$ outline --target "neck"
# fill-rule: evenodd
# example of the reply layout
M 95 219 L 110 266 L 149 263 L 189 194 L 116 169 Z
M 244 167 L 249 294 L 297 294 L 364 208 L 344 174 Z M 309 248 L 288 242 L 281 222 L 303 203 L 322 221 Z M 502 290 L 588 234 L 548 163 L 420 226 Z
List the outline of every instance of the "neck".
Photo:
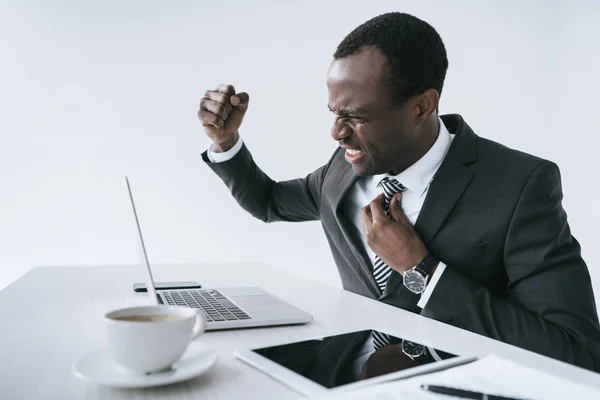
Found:
M 440 128 L 437 113 L 432 115 L 417 128 L 416 137 L 414 144 L 414 146 L 408 154 L 403 158 L 404 162 L 400 165 L 389 172 L 390 175 L 397 175 L 412 165 L 424 156 L 434 144 L 437 139 Z

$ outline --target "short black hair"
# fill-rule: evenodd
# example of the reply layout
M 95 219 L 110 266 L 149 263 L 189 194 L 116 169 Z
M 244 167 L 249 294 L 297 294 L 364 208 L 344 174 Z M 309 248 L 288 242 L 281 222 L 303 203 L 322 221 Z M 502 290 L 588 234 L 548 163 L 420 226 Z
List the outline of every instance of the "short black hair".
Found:
M 374 17 L 356 28 L 342 40 L 334 54 L 335 59 L 345 58 L 357 52 L 364 46 L 375 46 L 384 54 L 388 62 L 389 72 L 387 79 L 391 86 L 391 96 L 394 101 L 402 103 L 414 96 L 422 93 L 431 88 L 435 89 L 441 95 L 448 64 L 447 54 L 441 38 L 435 29 L 427 23 L 409 14 L 397 12 L 391 12 Z

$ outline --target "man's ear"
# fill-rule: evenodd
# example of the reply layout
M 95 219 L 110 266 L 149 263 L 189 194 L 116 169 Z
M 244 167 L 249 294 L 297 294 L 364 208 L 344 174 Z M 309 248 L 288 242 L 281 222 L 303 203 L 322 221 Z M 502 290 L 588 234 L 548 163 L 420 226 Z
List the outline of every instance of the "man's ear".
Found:
M 437 110 L 439 103 L 439 93 L 434 89 L 429 89 L 417 97 L 417 101 L 415 107 L 416 117 L 419 122 L 425 121 L 429 116 Z

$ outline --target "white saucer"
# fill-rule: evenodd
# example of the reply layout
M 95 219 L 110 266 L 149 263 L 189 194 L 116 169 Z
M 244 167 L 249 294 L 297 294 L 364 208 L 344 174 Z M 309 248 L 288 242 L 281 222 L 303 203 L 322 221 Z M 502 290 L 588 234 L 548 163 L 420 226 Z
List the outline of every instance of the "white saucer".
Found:
M 110 358 L 107 349 L 96 351 L 84 356 L 73 365 L 73 374 L 81 379 L 98 385 L 116 388 L 136 388 L 149 387 L 170 384 L 187 380 L 205 373 L 215 364 L 218 358 L 217 354 L 201 342 L 191 342 L 183 357 L 174 364 L 171 370 L 148 375 L 136 374 L 128 371 L 113 362 Z

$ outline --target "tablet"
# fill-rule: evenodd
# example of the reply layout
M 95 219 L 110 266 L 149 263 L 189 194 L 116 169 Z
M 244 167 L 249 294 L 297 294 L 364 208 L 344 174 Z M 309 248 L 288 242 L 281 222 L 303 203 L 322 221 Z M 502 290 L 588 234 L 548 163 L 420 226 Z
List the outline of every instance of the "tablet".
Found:
M 453 354 L 424 344 L 406 340 L 379 331 L 362 330 L 262 348 L 237 350 L 234 354 L 238 358 L 280 381 L 301 393 L 309 396 L 356 389 L 379 383 L 433 372 L 474 361 L 476 357 Z M 381 341 L 382 336 L 388 344 L 382 346 Z

